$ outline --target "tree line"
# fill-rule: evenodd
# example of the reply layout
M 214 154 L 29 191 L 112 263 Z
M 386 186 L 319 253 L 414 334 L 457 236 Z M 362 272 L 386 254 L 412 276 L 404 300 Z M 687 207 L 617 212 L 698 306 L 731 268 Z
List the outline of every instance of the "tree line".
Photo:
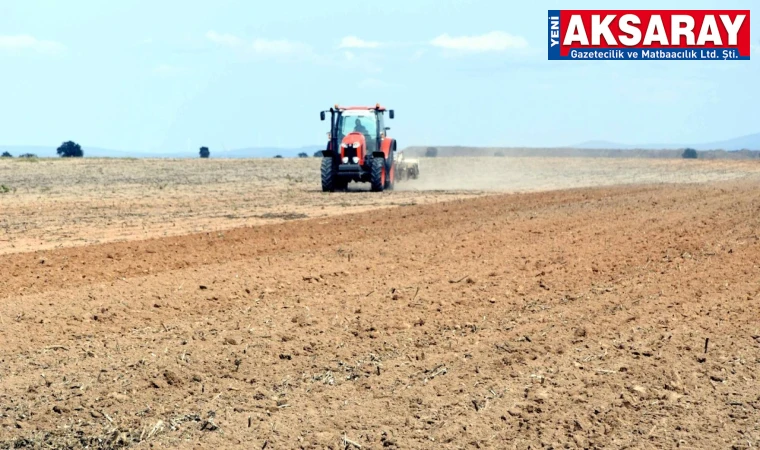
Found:
M 208 147 L 204 146 L 202 146 L 199 150 L 199 154 L 200 158 L 209 158 L 210 156 L 210 151 Z M 298 154 L 299 159 L 300 158 L 307 158 L 309 157 L 308 153 L 302 152 Z M 321 158 L 322 154 L 322 151 L 320 150 L 317 155 L 315 153 L 314 157 L 320 156 Z M 282 155 L 277 155 L 273 158 L 278 158 L 276 159 L 282 158 Z
M 59 146 L 56 150 L 57 154 L 61 157 L 84 157 L 84 152 L 82 148 L 79 144 L 72 141 L 66 141 Z M 20 158 L 36 158 L 38 155 L 31 153 L 25 153 L 18 156 Z M 0 157 L 5 158 L 12 158 L 13 156 L 10 152 L 4 151 L 0 156 Z

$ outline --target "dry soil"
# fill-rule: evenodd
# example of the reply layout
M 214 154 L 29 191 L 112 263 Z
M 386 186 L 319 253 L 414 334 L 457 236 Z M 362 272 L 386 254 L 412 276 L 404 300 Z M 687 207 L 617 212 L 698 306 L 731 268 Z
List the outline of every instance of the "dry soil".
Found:
M 0 195 L 6 246 L 0 258 L 0 448 L 49 447 L 224 448 L 754 448 L 760 445 L 760 196 L 756 163 L 600 161 L 585 169 L 579 161 L 504 160 L 503 171 L 527 174 L 510 191 L 589 186 L 570 189 L 506 194 L 487 182 L 492 175 L 469 174 L 478 192 L 424 191 L 428 174 L 464 173 L 452 161 L 423 161 L 423 177 L 400 192 L 323 194 L 315 189 L 314 161 L 305 161 L 295 176 L 283 161 L 239 164 L 270 179 L 248 182 L 243 169 L 211 161 L 214 171 L 193 161 L 171 171 L 172 184 L 154 189 L 146 180 L 164 183 L 159 169 L 177 163 L 147 162 L 97 162 L 3 163 L 1 174 L 16 181 L 17 190 Z M 246 224 L 214 215 L 234 203 L 247 214 L 304 213 L 310 218 Z M 111 240 L 115 217 L 128 211 L 130 232 Z M 69 242 L 92 228 L 104 231 L 102 243 Z M 38 237 L 55 236 L 57 248 L 23 237 L 23 229 Z M 177 222 L 185 231 L 162 236 L 160 229 Z M 532 169 L 541 186 L 526 186 Z M 210 230 L 188 233 L 200 225 Z

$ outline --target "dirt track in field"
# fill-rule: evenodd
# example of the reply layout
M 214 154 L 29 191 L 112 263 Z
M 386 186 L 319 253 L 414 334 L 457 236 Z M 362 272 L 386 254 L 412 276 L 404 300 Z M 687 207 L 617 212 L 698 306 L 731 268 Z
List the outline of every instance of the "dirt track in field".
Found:
M 491 448 L 754 448 L 760 445 L 760 193 L 754 178 L 701 184 L 607 187 L 486 197 L 179 236 L 0 255 L 0 446 L 62 445 L 211 448 L 333 448 Z

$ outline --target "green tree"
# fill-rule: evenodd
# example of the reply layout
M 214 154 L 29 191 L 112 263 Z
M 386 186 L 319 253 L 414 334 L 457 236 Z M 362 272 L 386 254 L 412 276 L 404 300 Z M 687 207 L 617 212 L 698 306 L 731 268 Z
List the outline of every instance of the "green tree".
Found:
M 72 141 L 67 141 L 57 148 L 57 154 L 62 157 L 83 157 L 84 153 L 80 145 Z
M 310 156 L 307 153 L 303 152 L 302 152 L 298 154 L 298 157 L 301 158 L 307 158 Z
M 7 158 L 11 158 L 13 157 L 12 154 L 7 151 L 6 151 L 1 154 L 0 157 Z
M 207 147 L 204 146 L 200 148 L 199 154 L 201 158 L 209 158 L 210 156 L 210 151 L 208 147 Z
M 437 157 L 438 151 L 439 150 L 435 147 L 429 147 L 426 149 L 425 156 L 428 157 Z
M 686 148 L 681 156 L 685 159 L 697 159 L 698 155 L 696 150 L 691 148 Z

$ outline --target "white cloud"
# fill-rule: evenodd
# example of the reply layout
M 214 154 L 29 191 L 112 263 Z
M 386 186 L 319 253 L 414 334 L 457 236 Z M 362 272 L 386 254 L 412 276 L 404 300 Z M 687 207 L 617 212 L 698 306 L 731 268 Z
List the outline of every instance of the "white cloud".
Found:
M 294 41 L 284 40 L 255 39 L 252 44 L 252 48 L 257 54 L 272 55 L 289 55 L 309 52 L 309 47 L 302 43 Z
M 344 51 L 339 53 L 330 53 L 320 56 L 312 54 L 314 61 L 322 65 L 328 66 L 340 70 L 354 71 L 369 74 L 378 73 L 382 71 L 380 56 L 372 52 L 369 53 L 363 52 Z
M 452 50 L 468 52 L 478 52 L 501 51 L 512 49 L 520 49 L 527 48 L 528 44 L 525 38 L 508 34 L 500 31 L 496 31 L 485 34 L 476 36 L 463 36 L 453 37 L 447 34 L 440 35 L 431 41 L 430 44 L 436 47 Z
M 350 52 L 345 52 L 342 59 L 330 59 L 333 65 L 340 69 L 367 73 L 368 74 L 378 73 L 382 72 L 382 61 L 378 61 L 377 57 L 360 52 L 357 54 Z
M 233 47 L 239 46 L 243 44 L 243 40 L 233 35 L 224 33 L 218 33 L 214 31 L 208 31 L 206 34 L 206 38 L 213 42 L 217 44 L 226 46 Z
M 381 45 L 381 43 L 374 41 L 366 41 L 354 36 L 348 36 L 343 38 L 338 48 L 370 49 L 379 48 Z
M 416 61 L 422 58 L 422 57 L 425 53 L 425 50 L 423 49 L 419 49 L 411 56 L 410 60 L 412 61 Z
M 59 53 L 65 50 L 65 46 L 63 44 L 53 41 L 41 40 L 29 35 L 13 35 L 9 36 L 0 36 L 0 50 L 21 51 L 28 50 L 40 53 L 53 54 Z
M 205 34 L 207 39 L 216 44 L 228 47 L 240 49 L 246 51 L 251 51 L 256 54 L 267 56 L 290 55 L 307 55 L 311 54 L 311 50 L 309 46 L 300 42 L 281 39 L 268 39 L 258 38 L 248 42 L 241 38 L 231 34 L 223 33 L 218 33 L 214 31 L 210 31 Z

